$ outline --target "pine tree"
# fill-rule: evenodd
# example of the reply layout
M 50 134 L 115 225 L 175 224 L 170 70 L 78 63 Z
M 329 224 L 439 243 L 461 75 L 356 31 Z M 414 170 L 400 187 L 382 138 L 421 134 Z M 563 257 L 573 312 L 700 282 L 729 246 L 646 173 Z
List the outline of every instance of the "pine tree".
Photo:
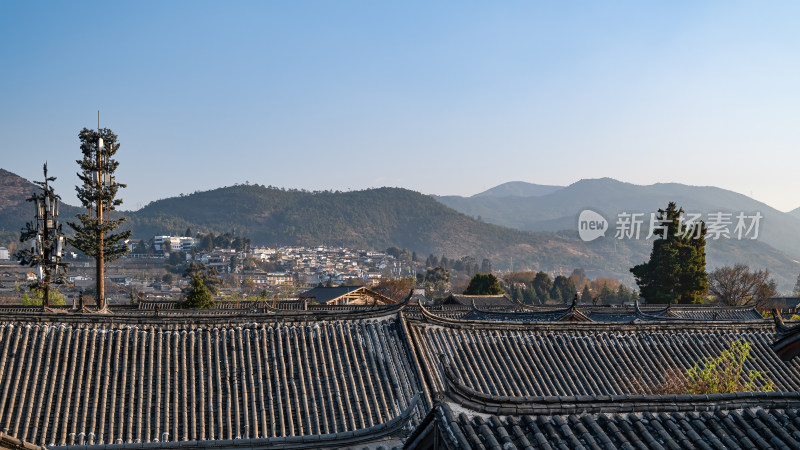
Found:
M 793 292 L 796 297 L 800 297 L 800 274 L 799 274 L 795 285 L 793 291 Z
M 599 301 L 603 304 L 610 304 L 613 299 L 613 291 L 609 288 L 607 284 L 604 283 L 600 291 L 599 297 Z
M 191 287 L 186 296 L 183 307 L 187 308 L 202 309 L 208 309 L 213 308 L 214 304 L 212 295 L 199 276 L 193 276 L 191 283 Z
M 553 287 L 551 288 L 550 297 L 555 300 L 560 302 L 567 303 L 571 302 L 573 298 L 577 295 L 577 288 L 572 280 L 562 275 L 558 275 L 553 282 Z
M 494 274 L 477 274 L 472 277 L 467 288 L 463 293 L 467 295 L 499 295 L 504 293 L 504 291 L 500 285 L 498 280 Z
M 588 285 L 584 285 L 583 292 L 582 290 L 581 297 L 581 302 L 586 303 L 593 300 L 590 292 L 589 289 Z
M 514 300 L 520 303 L 524 303 L 526 302 L 524 294 L 522 289 L 520 286 L 516 286 L 514 290 L 514 297 L 513 295 Z
M 536 274 L 532 283 L 532 287 L 540 304 L 544 304 L 548 302 L 550 298 L 550 292 L 553 286 L 553 283 L 548 274 L 540 271 Z
M 83 159 L 77 161 L 82 173 L 77 174 L 83 185 L 76 186 L 77 196 L 87 213 L 78 215 L 79 223 L 67 222 L 76 231 L 75 236 L 68 241 L 83 253 L 96 259 L 96 296 L 98 309 L 103 310 L 107 308 L 104 288 L 105 264 L 114 261 L 124 255 L 129 250 L 124 241 L 130 237 L 131 231 L 112 233 L 125 221 L 124 217 L 113 219 L 104 216 L 122 204 L 122 200 L 117 198 L 118 189 L 126 186 L 115 181 L 114 174 L 119 164 L 113 157 L 121 145 L 117 141 L 117 137 L 110 129 L 104 128 L 96 131 L 84 128 L 79 134 Z
M 674 202 L 670 202 L 666 210 L 659 210 L 659 221 L 666 229 L 655 229 L 654 234 L 659 237 L 654 241 L 649 261 L 631 268 L 642 297 L 649 303 L 699 303 L 708 290 L 708 283 L 705 265 L 705 241 L 706 227 L 702 221 L 690 227 L 682 221 L 683 209 L 679 209 Z

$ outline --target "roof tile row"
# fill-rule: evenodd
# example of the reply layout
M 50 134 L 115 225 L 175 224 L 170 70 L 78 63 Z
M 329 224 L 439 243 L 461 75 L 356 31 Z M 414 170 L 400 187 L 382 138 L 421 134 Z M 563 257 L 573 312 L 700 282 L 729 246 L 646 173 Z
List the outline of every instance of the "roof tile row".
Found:
M 349 432 L 378 425 L 398 416 L 421 389 L 405 347 L 400 343 L 398 320 L 387 318 L 379 320 L 363 320 L 293 323 L 267 323 L 239 326 L 212 326 L 190 329 L 174 325 L 123 326 L 100 324 L 0 324 L 0 429 L 23 440 L 42 445 L 59 445 L 232 439 L 312 435 Z M 419 420 L 421 408 L 414 413 Z

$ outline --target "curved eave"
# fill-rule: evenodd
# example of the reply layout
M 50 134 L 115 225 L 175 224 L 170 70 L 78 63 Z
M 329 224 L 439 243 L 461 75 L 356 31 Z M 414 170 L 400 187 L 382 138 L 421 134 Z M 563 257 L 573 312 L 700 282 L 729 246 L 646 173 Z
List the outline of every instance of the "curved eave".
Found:
M 142 448 L 175 449 L 198 448 L 218 448 L 267 449 L 271 448 L 292 449 L 306 449 L 346 447 L 378 441 L 401 433 L 402 429 L 409 423 L 413 412 L 420 401 L 419 392 L 412 399 L 406 409 L 397 416 L 388 421 L 378 425 L 348 432 L 314 435 L 248 439 L 163 442 L 120 444 L 111 444 L 88 446 L 65 446 L 60 448 L 76 450 L 81 449 L 125 449 Z
M 737 409 L 753 407 L 774 408 L 800 408 L 800 392 L 751 392 L 703 395 L 656 395 L 648 394 L 557 396 L 528 396 L 516 397 L 492 395 L 477 391 L 460 383 L 448 363 L 444 367 L 446 389 L 444 401 L 450 401 L 477 412 L 497 415 L 598 413 L 603 412 L 634 412 L 644 410 L 651 412 L 670 411 L 701 411 Z
M 486 310 L 477 307 L 473 300 L 471 313 L 488 318 L 487 321 L 494 321 L 492 318 L 499 320 L 507 321 L 512 317 L 511 321 L 524 322 L 528 322 L 535 321 L 539 322 L 544 321 L 551 321 L 550 317 L 557 317 L 553 320 L 559 320 L 571 312 L 572 308 L 552 309 L 553 310 L 544 309 L 535 311 L 522 309 L 523 311 L 512 310 L 505 312 Z M 543 319 L 539 320 L 540 316 Z
M 777 310 L 773 310 L 776 331 L 774 340 L 772 345 L 773 349 L 783 361 L 788 361 L 800 355 L 800 325 L 790 327 L 785 324 L 780 314 Z

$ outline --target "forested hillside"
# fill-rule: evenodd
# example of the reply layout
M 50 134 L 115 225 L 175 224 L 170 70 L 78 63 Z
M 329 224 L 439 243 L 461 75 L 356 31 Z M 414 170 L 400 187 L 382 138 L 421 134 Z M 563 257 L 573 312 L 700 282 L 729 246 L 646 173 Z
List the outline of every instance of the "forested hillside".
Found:
M 466 255 L 488 257 L 501 264 L 514 258 L 518 263 L 548 266 L 581 264 L 594 256 L 581 242 L 551 233 L 531 233 L 480 222 L 446 207 L 429 197 L 406 189 L 384 188 L 350 192 L 311 192 L 288 190 L 252 185 L 239 185 L 153 202 L 141 210 L 128 215 L 135 234 L 144 238 L 161 233 L 181 233 L 187 228 L 200 231 L 230 232 L 250 237 L 255 244 L 321 244 L 380 249 L 395 246 L 411 249 L 423 254 L 445 254 L 452 257 Z
M 137 212 L 123 212 L 128 219 L 122 227 L 133 229 L 133 238 L 146 240 L 160 234 L 183 235 L 188 228 L 195 232 L 233 233 L 249 238 L 254 245 L 327 245 L 380 250 L 395 246 L 415 251 L 421 255 L 431 254 L 456 258 L 468 255 L 480 259 L 489 258 L 496 269 L 567 271 L 580 267 L 586 269 L 591 276 L 610 276 L 633 283 L 629 268 L 644 261 L 649 253 L 651 241 L 613 240 L 613 232 L 602 239 L 587 243 L 578 239 L 576 231 L 546 232 L 524 231 L 484 222 L 451 209 L 429 196 L 401 188 L 383 188 L 349 192 L 312 192 L 281 189 L 256 185 L 237 185 L 152 202 Z M 741 261 L 755 267 L 767 267 L 772 271 L 782 290 L 790 289 L 800 269 L 800 263 L 761 241 L 737 241 L 722 240 L 707 242 L 709 268 Z M 9 172 L 0 170 L 0 246 L 18 241 L 20 228 L 31 218 L 31 208 L 24 200 L 36 188 L 33 184 Z M 63 206 L 61 220 L 65 221 L 81 211 L 75 207 Z

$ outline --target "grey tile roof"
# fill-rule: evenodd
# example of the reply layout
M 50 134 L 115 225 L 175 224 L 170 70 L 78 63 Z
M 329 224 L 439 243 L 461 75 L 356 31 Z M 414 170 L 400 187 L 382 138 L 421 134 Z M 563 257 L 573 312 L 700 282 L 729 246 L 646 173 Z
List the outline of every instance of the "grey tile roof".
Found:
M 0 429 L 35 444 L 56 445 L 242 439 L 273 439 L 320 435 L 349 434 L 385 423 L 403 414 L 421 388 L 416 370 L 400 335 L 404 329 L 396 314 L 370 317 L 363 312 L 342 320 L 331 314 L 327 320 L 315 320 L 313 315 L 284 315 L 257 323 L 231 323 L 229 316 L 204 325 L 170 324 L 163 318 L 138 323 L 123 317 L 77 317 L 61 314 L 41 315 L 38 321 L 3 318 L 0 324 Z M 412 424 L 420 419 L 425 407 L 422 402 L 411 413 Z
M 775 321 L 776 331 L 772 347 L 779 356 L 786 361 L 791 361 L 800 355 L 800 325 L 795 325 L 790 327 L 785 324 L 778 310 L 773 310 Z
M 712 307 L 696 306 L 673 306 L 664 311 L 663 315 L 671 317 L 688 319 L 707 320 L 737 321 L 760 320 L 764 320 L 764 317 L 753 307 L 736 307 L 716 306 Z
M 505 449 L 528 448 L 622 449 L 641 448 L 800 448 L 800 394 L 796 392 L 782 393 L 744 393 L 701 395 L 536 396 L 514 397 L 484 394 L 459 383 L 450 365 L 445 364 L 447 389 L 434 408 L 406 441 L 405 449 L 450 448 L 501 448 Z
M 439 317 L 450 319 L 466 319 L 474 310 L 472 306 L 452 305 L 434 305 L 432 306 L 423 306 L 427 311 Z M 422 310 L 420 304 L 410 304 L 402 310 L 407 318 L 422 318 L 423 316 Z M 517 308 L 511 309 L 505 306 L 494 308 L 484 306 L 484 310 L 513 311 Z
M 780 414 L 800 408 L 800 361 L 783 362 L 770 347 L 776 335 L 772 321 L 742 319 L 745 309 L 733 309 L 729 320 L 665 316 L 678 308 L 586 308 L 579 305 L 549 309 L 500 306 L 444 305 L 426 308 L 404 303 L 373 307 L 324 307 L 284 311 L 265 304 L 246 309 L 144 311 L 134 307 L 117 308 L 110 314 L 38 311 L 34 308 L 0 308 L 0 431 L 37 445 L 103 445 L 107 448 L 169 447 L 234 448 L 392 447 L 402 441 L 438 398 L 443 403 L 436 409 L 466 416 L 461 433 L 491 431 L 496 437 L 513 436 L 512 445 L 525 443 L 514 427 L 527 417 L 566 431 L 574 415 L 582 423 L 623 429 L 645 415 L 674 414 L 674 423 L 699 421 L 715 433 L 716 419 L 708 421 L 701 414 L 725 415 L 749 410 Z M 716 399 L 651 395 L 669 368 L 686 369 L 705 356 L 716 356 L 741 336 L 752 342 L 755 359 L 744 368 L 764 371 L 780 392 L 769 395 L 749 393 Z M 592 314 L 623 315 L 632 313 L 666 319 L 625 321 L 608 319 L 591 321 Z M 517 317 L 545 317 L 549 315 L 585 322 L 538 320 L 519 321 Z M 605 434 L 615 446 L 623 443 L 614 432 Z M 650 442 L 627 439 L 632 446 L 648 446 Z M 487 314 L 479 320 L 463 320 L 466 315 Z M 496 417 L 502 425 L 475 422 Z M 493 443 L 487 433 L 482 445 Z M 489 320 L 492 316 L 516 319 Z
M 468 307 L 474 305 L 477 307 L 498 307 L 513 308 L 519 305 L 505 295 L 473 295 L 451 294 L 443 300 L 443 303 L 455 304 Z
M 461 319 L 465 320 L 490 321 L 531 322 L 581 321 L 592 321 L 574 305 L 566 308 L 534 308 L 522 310 L 517 309 L 499 310 L 485 310 L 473 306 L 472 310 Z
M 689 322 L 620 324 L 598 323 L 515 323 L 451 321 L 434 317 L 427 317 L 423 320 L 409 320 L 408 328 L 431 392 L 442 392 L 444 388 L 439 354 L 444 355 L 452 364 L 462 383 L 481 392 L 497 395 L 519 396 L 534 395 L 604 395 L 652 392 L 663 382 L 664 375 L 673 367 L 684 371 L 705 356 L 718 356 L 734 339 L 745 338 L 753 344 L 752 354 L 756 359 L 746 364 L 746 369 L 764 371 L 780 391 L 800 391 L 800 361 L 784 362 L 771 349 L 775 326 L 768 322 L 742 324 Z
M 471 448 L 518 449 L 691 449 L 698 448 L 705 449 L 800 448 L 800 412 L 797 408 L 773 409 L 757 407 L 733 410 L 662 412 L 639 411 L 623 413 L 584 413 L 565 415 L 495 415 L 475 414 L 448 403 L 438 405 L 431 413 L 431 424 L 438 433 L 440 448 L 457 449 Z M 428 448 L 413 435 L 408 440 L 405 449 Z
M 27 442 L 22 441 L 13 436 L 10 436 L 4 433 L 0 432 L 0 449 L 8 449 L 31 450 L 41 450 L 42 447 L 31 444 Z
M 753 307 L 686 306 L 654 307 L 640 308 L 638 304 L 631 307 L 601 307 L 571 304 L 571 306 L 529 306 L 517 305 L 513 307 L 485 309 L 476 305 L 467 313 L 460 317 L 453 314 L 443 315 L 429 307 L 428 311 L 440 316 L 448 318 L 458 318 L 466 320 L 493 321 L 543 322 L 570 321 L 621 322 L 686 320 L 697 321 L 764 321 L 763 316 Z

